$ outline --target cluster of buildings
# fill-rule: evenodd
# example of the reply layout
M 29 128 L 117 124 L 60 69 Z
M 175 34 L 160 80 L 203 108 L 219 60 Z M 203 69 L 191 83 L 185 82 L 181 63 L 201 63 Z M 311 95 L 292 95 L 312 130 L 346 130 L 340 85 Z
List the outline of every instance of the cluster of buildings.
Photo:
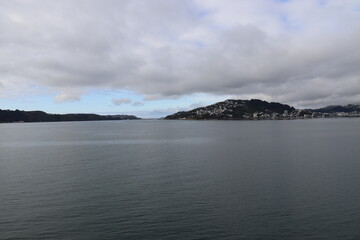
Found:
M 338 106 L 329 106 L 325 108 L 317 109 L 296 109 L 288 105 L 277 103 L 270 103 L 256 99 L 250 100 L 228 100 L 204 107 L 194 109 L 187 112 L 183 111 L 168 116 L 164 119 L 190 119 L 197 120 L 204 119 L 233 120 L 280 120 L 301 119 L 324 118 L 355 117 L 360 117 L 360 107 L 356 105 Z
M 305 110 L 298 110 L 298 109 L 291 112 L 288 112 L 286 109 L 282 114 L 280 113 L 276 113 L 256 112 L 252 114 L 247 113 L 247 114 L 242 115 L 244 119 L 255 120 L 281 120 L 302 119 L 323 118 L 330 118 L 351 117 L 360 117 L 360 112 L 356 111 L 352 112 L 340 112 L 328 113 L 316 112 Z
M 301 110 L 297 109 L 290 112 L 286 109 L 283 113 L 271 112 L 272 111 L 256 112 L 252 113 L 246 112 L 239 116 L 239 114 L 232 114 L 232 110 L 226 108 L 222 106 L 218 106 L 220 107 L 209 109 L 205 108 L 201 108 L 197 109 L 190 114 L 186 116 L 179 117 L 178 119 L 229 119 L 260 120 L 284 120 L 303 119 L 326 118 L 354 117 L 360 117 L 360 111 L 346 112 L 341 112 L 327 113 L 317 112 L 306 110 Z

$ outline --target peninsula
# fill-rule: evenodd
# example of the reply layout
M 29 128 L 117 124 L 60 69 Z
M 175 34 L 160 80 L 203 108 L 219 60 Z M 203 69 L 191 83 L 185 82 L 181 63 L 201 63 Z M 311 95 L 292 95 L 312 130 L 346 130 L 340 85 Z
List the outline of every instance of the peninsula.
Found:
M 360 105 L 353 105 L 339 106 L 341 105 L 332 106 L 316 109 L 296 109 L 293 107 L 285 104 L 274 102 L 268 102 L 257 99 L 247 100 L 236 100 L 230 99 L 225 101 L 216 103 L 208 106 L 198 108 L 188 111 L 181 111 L 165 117 L 166 120 L 180 120 L 178 119 L 187 120 L 278 120 L 297 119 L 320 118 L 349 117 L 360 117 Z

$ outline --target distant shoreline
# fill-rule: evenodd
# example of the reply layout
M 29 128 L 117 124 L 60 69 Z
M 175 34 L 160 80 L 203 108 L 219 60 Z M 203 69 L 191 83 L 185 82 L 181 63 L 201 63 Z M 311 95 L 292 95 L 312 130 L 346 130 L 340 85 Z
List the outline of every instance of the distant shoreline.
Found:
M 166 119 L 164 118 L 158 120 L 175 121 L 278 121 L 305 120 L 316 120 L 335 119 L 349 119 L 360 118 L 360 116 L 345 116 L 343 117 L 326 117 L 310 118 L 312 117 L 306 118 L 298 118 L 280 119 Z
M 296 109 L 289 105 L 276 102 L 268 102 L 257 99 L 245 100 L 239 100 L 230 99 L 203 107 L 196 108 L 189 111 L 182 111 L 169 115 L 164 118 L 168 120 L 175 119 L 187 120 L 185 119 L 194 120 L 211 120 L 209 119 L 218 120 L 286 120 L 303 119 L 326 118 L 353 117 L 360 117 L 360 105 L 333 106 L 317 109 Z
M 15 122 L 19 123 L 28 122 L 58 122 L 81 121 L 97 121 L 120 120 L 138 120 L 141 118 L 131 115 L 109 115 L 87 114 L 80 113 L 76 114 L 49 114 L 45 112 L 41 111 L 31 111 L 9 110 L 0 110 L 0 123 L 10 123 Z

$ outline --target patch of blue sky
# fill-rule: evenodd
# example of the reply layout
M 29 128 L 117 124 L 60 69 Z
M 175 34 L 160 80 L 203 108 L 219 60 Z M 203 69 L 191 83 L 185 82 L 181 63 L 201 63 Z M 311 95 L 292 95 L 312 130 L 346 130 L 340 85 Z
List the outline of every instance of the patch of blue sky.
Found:
M 155 118 L 164 117 L 175 112 L 184 110 L 184 111 L 192 109 L 197 107 L 204 106 L 215 103 L 215 102 L 222 101 L 230 97 L 219 96 L 207 94 L 194 94 L 182 96 L 176 99 L 170 99 L 166 98 L 148 101 L 143 101 L 144 105 L 140 107 L 135 107 L 130 104 L 126 105 L 118 105 L 120 106 L 113 105 L 109 111 L 102 111 L 96 113 L 103 114 L 130 114 L 135 115 L 139 117 L 146 118 Z
M 9 98 L 3 99 L 1 101 L 1 109 L 5 109 L 16 110 L 16 109 L 28 111 L 40 110 L 42 111 L 53 112 L 55 111 L 52 110 L 57 109 L 58 112 L 62 110 L 57 108 L 57 107 L 54 103 L 53 96 L 47 95 L 38 95 L 36 96 L 25 96 L 13 98 Z
M 195 12 L 195 13 L 197 17 L 205 17 L 213 13 L 214 12 L 213 10 L 205 9 L 200 9 Z
M 196 107 L 209 105 L 219 101 L 222 101 L 230 97 L 219 96 L 208 94 L 197 94 L 187 95 L 174 99 L 165 98 L 147 101 L 144 101 L 144 96 L 135 92 L 123 90 L 122 91 L 110 90 L 92 90 L 81 96 L 79 101 L 71 101 L 57 102 L 53 93 L 48 92 L 34 96 L 25 96 L 18 98 L 14 98 L 2 99 L 1 104 L 1 109 L 9 109 L 14 110 L 16 109 L 28 111 L 40 110 L 49 113 L 59 114 L 72 113 L 86 113 L 109 114 L 132 114 L 141 117 L 163 117 L 169 114 L 182 110 L 189 110 Z M 114 99 L 130 99 L 131 103 L 116 105 L 111 101 Z M 138 106 L 133 106 L 135 102 L 140 102 L 144 105 Z
M 204 43 L 200 41 L 192 41 L 192 44 L 196 46 L 197 47 L 202 48 L 200 47 L 204 47 Z
M 327 0 L 318 0 L 318 2 L 317 0 L 318 4 L 322 6 L 322 5 L 326 5 L 327 4 Z M 291 1 L 293 0 L 274 0 L 275 2 L 286 3 Z
M 285 24 L 289 24 L 289 19 L 287 15 L 287 14 L 282 13 L 284 14 L 280 14 L 279 13 L 278 18 L 281 22 Z
M 359 5 L 355 7 L 355 12 L 356 12 L 360 13 L 360 3 Z
M 325 0 L 319 0 L 318 3 L 319 5 L 323 6 L 327 4 L 327 1 Z
M 91 104 L 93 108 L 93 111 L 100 112 L 107 111 L 105 112 L 113 111 L 117 112 L 119 107 L 120 108 L 127 110 L 134 108 L 135 107 L 130 104 L 136 102 L 141 102 L 143 98 L 140 94 L 135 93 L 131 91 L 124 90 L 120 91 L 112 90 L 94 90 L 89 92 L 81 98 L 81 102 L 85 104 Z M 116 105 L 111 101 L 114 99 L 129 99 L 132 101 L 128 104 L 126 104 Z
M 281 13 L 277 16 L 279 20 L 280 21 L 287 31 L 294 32 L 299 32 L 301 30 L 301 26 L 295 22 L 290 19 L 288 15 L 284 13 Z

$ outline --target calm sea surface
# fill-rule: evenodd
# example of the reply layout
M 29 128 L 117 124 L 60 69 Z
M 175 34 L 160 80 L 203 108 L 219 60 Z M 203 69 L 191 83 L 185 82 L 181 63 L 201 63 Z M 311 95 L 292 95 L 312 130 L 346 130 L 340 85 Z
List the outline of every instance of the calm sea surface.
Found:
M 0 124 L 0 239 L 150 239 L 259 239 L 292 240 L 296 239 L 335 240 L 360 239 L 360 119 L 318 119 L 314 120 L 269 121 L 132 121 L 40 123 Z

